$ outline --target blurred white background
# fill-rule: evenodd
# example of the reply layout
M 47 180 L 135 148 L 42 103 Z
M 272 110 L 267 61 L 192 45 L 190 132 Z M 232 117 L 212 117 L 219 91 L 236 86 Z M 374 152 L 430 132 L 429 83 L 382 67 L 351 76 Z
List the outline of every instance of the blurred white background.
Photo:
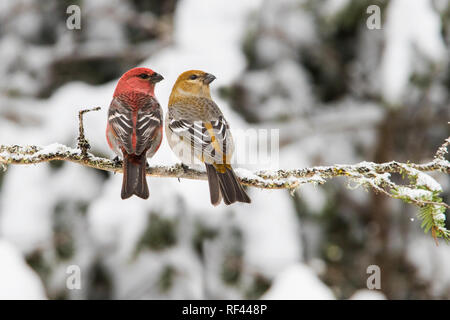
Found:
M 178 74 L 189 69 L 201 69 L 216 75 L 212 94 L 234 129 L 259 128 L 280 130 L 279 167 L 289 168 L 364 161 L 425 161 L 431 159 L 437 147 L 449 136 L 450 102 L 450 2 L 446 0 L 392 0 L 388 1 L 320 0 L 251 0 L 232 3 L 218 0 L 112 1 L 68 1 L 6 0 L 0 4 L 0 144 L 45 145 L 57 142 L 75 147 L 78 127 L 77 111 L 101 105 L 102 110 L 85 115 L 85 130 L 94 154 L 114 158 L 105 141 L 106 114 L 117 80 L 125 71 L 137 65 L 152 68 L 166 79 L 157 85 L 156 94 L 165 112 L 171 88 Z M 120 200 L 121 176 L 65 162 L 28 166 L 10 166 L 0 177 L 0 298 L 59 299 L 317 299 L 450 298 L 450 248 L 444 243 L 438 247 L 420 228 L 416 208 L 363 190 L 348 190 L 344 179 L 321 186 L 303 185 L 292 197 L 287 190 L 248 189 L 253 204 L 211 207 L 207 182 L 149 177 L 150 198 L 146 201 L 136 198 Z M 73 3 L 81 8 L 81 30 L 68 30 L 66 8 Z M 68 290 L 66 269 L 72 264 L 81 267 L 81 290 Z M 367 291 L 368 265 L 381 267 L 381 291 Z M 178 162 L 165 141 L 150 164 L 172 164 Z M 373 3 L 381 9 L 381 29 L 367 29 L 367 7 Z M 444 200 L 449 199 L 450 181 L 443 175 L 434 176 L 445 188 Z

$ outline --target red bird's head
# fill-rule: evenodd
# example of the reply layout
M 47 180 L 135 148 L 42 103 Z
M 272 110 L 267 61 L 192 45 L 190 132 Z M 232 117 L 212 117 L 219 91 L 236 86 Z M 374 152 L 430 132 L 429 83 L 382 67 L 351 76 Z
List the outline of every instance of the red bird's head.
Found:
M 161 75 L 148 68 L 133 68 L 122 75 L 117 85 L 114 93 L 114 97 L 120 94 L 131 91 L 137 91 L 154 96 L 154 88 L 156 83 L 164 79 Z

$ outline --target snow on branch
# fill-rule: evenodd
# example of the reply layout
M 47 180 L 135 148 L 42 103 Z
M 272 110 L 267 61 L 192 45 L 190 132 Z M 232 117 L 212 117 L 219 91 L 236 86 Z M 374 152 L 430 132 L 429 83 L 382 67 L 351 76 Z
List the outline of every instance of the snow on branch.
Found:
M 448 204 L 444 203 L 439 195 L 442 191 L 440 184 L 433 178 L 424 172 L 438 171 L 446 174 L 450 174 L 450 162 L 445 159 L 450 141 L 450 136 L 437 151 L 433 160 L 424 164 L 404 163 L 393 161 L 384 163 L 362 162 L 352 165 L 339 165 L 325 166 L 288 170 L 262 170 L 254 172 L 238 168 L 236 172 L 242 183 L 248 186 L 266 189 L 288 189 L 293 193 L 304 183 L 323 184 L 329 179 L 337 177 L 346 177 L 349 181 L 349 188 L 365 187 L 390 197 L 414 204 L 420 208 L 419 216 L 422 220 L 422 227 L 427 233 L 430 229 L 434 238 L 442 237 L 450 240 L 450 231 L 445 228 L 445 211 L 450 208 Z M 84 135 L 83 116 L 85 112 L 100 110 L 100 108 L 79 111 L 79 129 L 78 144 L 76 148 L 72 148 L 56 143 L 46 146 L 38 146 L 0 145 L 0 167 L 6 170 L 7 165 L 27 165 L 57 160 L 73 162 L 96 169 L 114 172 L 122 172 L 122 165 L 120 161 L 113 160 L 96 156 L 89 152 L 90 146 Z M 208 179 L 205 172 L 179 165 L 171 166 L 152 166 L 147 168 L 147 176 L 164 177 L 204 180 Z M 396 174 L 408 183 L 399 184 L 391 179 L 393 174 Z

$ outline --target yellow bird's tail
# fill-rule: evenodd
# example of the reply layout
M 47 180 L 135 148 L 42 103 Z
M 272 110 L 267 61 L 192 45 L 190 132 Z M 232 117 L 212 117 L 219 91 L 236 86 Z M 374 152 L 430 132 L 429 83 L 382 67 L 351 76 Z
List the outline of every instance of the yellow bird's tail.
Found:
M 237 202 L 251 203 L 251 200 L 243 188 L 230 165 L 217 165 L 205 164 L 207 172 L 210 192 L 211 203 L 216 206 L 218 205 L 223 198 L 225 204 L 228 205 Z

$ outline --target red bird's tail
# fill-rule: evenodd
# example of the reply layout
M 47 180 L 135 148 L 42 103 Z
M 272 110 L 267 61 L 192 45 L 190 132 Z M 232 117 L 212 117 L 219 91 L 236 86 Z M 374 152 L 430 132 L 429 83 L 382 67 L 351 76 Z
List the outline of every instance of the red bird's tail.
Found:
M 123 181 L 121 194 L 121 198 L 126 199 L 132 196 L 133 194 L 141 198 L 146 199 L 149 197 L 149 191 L 146 179 L 146 152 L 139 156 L 135 155 L 130 155 L 123 151 L 124 156 L 123 163 Z

